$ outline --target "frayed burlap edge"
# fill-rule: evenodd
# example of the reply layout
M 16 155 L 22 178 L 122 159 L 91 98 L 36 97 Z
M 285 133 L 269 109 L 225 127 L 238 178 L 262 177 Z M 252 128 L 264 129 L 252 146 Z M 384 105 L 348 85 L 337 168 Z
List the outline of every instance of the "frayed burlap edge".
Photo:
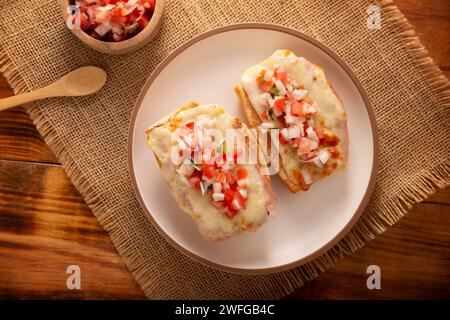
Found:
M 278 298 L 295 290 L 307 281 L 314 279 L 321 273 L 336 263 L 339 259 L 345 255 L 351 254 L 391 226 L 407 213 L 413 204 L 421 201 L 438 189 L 449 186 L 450 163 L 443 163 L 416 176 L 410 184 L 392 199 L 383 199 L 371 204 L 365 211 L 360 220 L 350 232 L 334 247 L 326 253 L 313 261 L 289 272 L 273 275 L 274 282 L 284 283 L 284 286 L 271 286 L 261 285 L 263 294 L 259 298 L 269 299 Z M 108 233 L 117 249 L 137 281 L 148 297 L 157 298 L 152 290 L 154 286 L 153 276 L 146 271 L 144 261 L 138 250 L 129 243 L 125 234 L 116 226 L 113 216 L 109 214 L 109 209 L 100 202 L 97 193 L 87 182 L 83 173 L 78 168 L 40 109 L 38 103 L 27 105 L 27 111 L 42 136 L 63 166 L 67 174 L 97 218 Z M 433 61 L 416 36 L 412 27 L 391 0 L 384 0 L 379 2 L 383 10 L 383 23 L 391 24 L 397 31 L 399 39 L 409 51 L 412 57 L 423 71 L 433 90 L 447 112 L 450 108 L 450 83 Z M 22 93 L 28 90 L 27 86 L 3 49 L 0 47 L 0 71 L 11 86 L 16 94 Z M 387 214 L 380 216 L 380 211 Z M 250 296 L 242 298 L 256 298 Z

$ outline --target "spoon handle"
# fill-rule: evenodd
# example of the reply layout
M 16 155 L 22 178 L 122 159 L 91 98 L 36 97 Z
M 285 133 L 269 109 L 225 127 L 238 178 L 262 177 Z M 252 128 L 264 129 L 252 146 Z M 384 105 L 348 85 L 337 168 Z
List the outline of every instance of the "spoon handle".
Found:
M 44 90 L 48 88 L 46 87 L 37 90 L 25 93 L 2 99 L 0 99 L 0 111 L 1 111 L 20 105 L 36 100 L 48 97 L 50 96 L 48 90 Z

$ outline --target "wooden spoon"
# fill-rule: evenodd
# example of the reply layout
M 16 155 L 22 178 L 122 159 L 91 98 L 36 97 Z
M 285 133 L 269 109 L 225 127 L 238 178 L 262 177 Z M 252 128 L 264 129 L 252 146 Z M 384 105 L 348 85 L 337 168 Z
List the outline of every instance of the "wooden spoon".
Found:
M 0 100 L 0 111 L 29 102 L 40 99 L 52 97 L 69 96 L 85 96 L 96 92 L 105 84 L 107 76 L 105 71 L 96 67 L 88 66 L 79 68 L 69 73 L 57 81 L 47 86 L 40 89 Z

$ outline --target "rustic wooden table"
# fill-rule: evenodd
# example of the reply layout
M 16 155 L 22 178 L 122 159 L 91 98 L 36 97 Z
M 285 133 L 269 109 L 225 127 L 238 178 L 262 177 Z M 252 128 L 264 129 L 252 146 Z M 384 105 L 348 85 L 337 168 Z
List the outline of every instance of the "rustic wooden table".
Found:
M 0 113 L 0 298 L 85 298 L 107 299 L 112 298 L 142 299 L 144 295 L 134 280 L 106 234 L 67 177 L 61 166 L 41 138 L 24 109 L 15 108 Z M 327 299 L 392 298 L 450 298 L 450 188 L 438 192 L 420 204 L 416 205 L 400 222 L 353 255 L 342 260 L 319 277 L 288 297 L 293 298 Z M 444 73 L 450 78 L 450 0 L 435 1 L 397 0 L 396 3 L 416 29 L 420 38 Z M 71 264 L 80 265 L 82 272 L 82 290 L 68 290 L 66 286 L 66 267 Z M 373 264 L 379 265 L 381 269 L 381 290 L 368 290 L 366 286 L 366 267 Z M 12 91 L 4 79 L 0 77 L 0 98 L 12 95 Z

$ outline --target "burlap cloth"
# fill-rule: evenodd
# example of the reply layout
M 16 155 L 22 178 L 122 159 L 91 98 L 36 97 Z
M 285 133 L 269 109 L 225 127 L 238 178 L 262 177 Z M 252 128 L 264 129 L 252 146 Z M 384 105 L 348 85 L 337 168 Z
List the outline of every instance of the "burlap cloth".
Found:
M 335 263 L 340 257 L 352 253 L 400 219 L 413 203 L 420 201 L 438 187 L 448 186 L 450 179 L 450 96 L 449 83 L 429 57 L 405 19 L 390 1 L 382 1 L 382 30 L 371 30 L 366 27 L 368 1 L 359 0 L 335 1 L 303 1 L 169 0 L 162 28 L 154 41 L 139 51 L 122 56 L 111 56 L 92 51 L 67 30 L 61 16 L 58 0 L 25 1 L 21 0 L 0 0 L 0 70 L 17 93 L 40 88 L 79 66 L 94 65 L 103 68 L 108 74 L 107 86 L 97 94 L 82 98 L 61 98 L 33 103 L 27 109 L 37 127 L 104 228 L 148 298 L 277 298 L 293 291 Z M 378 121 L 381 144 L 378 183 L 368 206 L 360 220 L 347 236 L 330 251 L 312 262 L 290 271 L 276 274 L 255 276 L 230 274 L 206 267 L 181 254 L 160 236 L 142 210 L 133 192 L 127 165 L 127 132 L 133 104 L 145 80 L 159 62 L 178 46 L 201 32 L 232 23 L 252 21 L 277 23 L 295 28 L 317 39 L 330 47 L 348 63 L 367 90 Z

